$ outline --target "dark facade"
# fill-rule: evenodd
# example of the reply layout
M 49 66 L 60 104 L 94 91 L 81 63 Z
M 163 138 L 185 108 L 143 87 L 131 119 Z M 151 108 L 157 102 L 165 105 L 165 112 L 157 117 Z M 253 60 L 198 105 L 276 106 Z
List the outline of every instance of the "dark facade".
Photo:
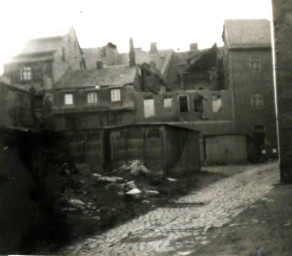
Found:
M 270 22 L 267 20 L 227 20 L 224 25 L 223 38 L 225 44 L 224 52 L 225 87 L 230 89 L 232 93 L 231 98 L 233 105 L 233 116 L 236 126 L 236 132 L 250 135 L 254 140 L 258 148 L 263 153 L 271 156 L 277 154 L 277 140 L 274 95 L 272 54 L 270 28 Z
M 20 129 L 33 128 L 35 123 L 34 122 L 32 106 L 32 97 L 31 93 L 25 90 L 12 85 L 7 84 L 3 82 L 0 82 L 0 126 L 3 127 L 15 129 Z
M 276 82 L 277 94 L 278 116 L 279 133 L 280 157 L 280 165 L 281 181 L 287 183 L 292 183 L 292 117 L 291 111 L 292 107 L 292 90 L 291 86 L 292 78 L 291 74 L 292 58 L 292 24 L 291 20 L 292 10 L 292 0 L 273 0 L 274 29 L 275 37 L 276 68 Z

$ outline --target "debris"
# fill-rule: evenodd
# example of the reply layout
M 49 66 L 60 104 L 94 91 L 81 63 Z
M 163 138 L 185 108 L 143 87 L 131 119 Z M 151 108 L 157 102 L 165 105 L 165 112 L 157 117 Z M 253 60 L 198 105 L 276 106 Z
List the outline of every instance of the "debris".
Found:
M 205 240 L 200 243 L 202 245 L 206 245 L 210 244 L 210 241 Z
M 145 203 L 149 204 L 151 202 L 148 200 L 143 200 L 142 203 Z
M 284 224 L 284 226 L 290 226 L 292 224 L 290 222 L 286 222 L 288 223 Z
M 125 189 L 123 190 L 130 191 L 132 189 L 137 188 L 137 187 L 134 180 L 127 182 L 123 184 L 122 183 L 122 187 Z
M 171 178 L 167 178 L 168 181 L 172 182 L 176 182 L 177 180 L 178 179 Z
M 78 199 L 71 198 L 68 202 L 68 203 L 77 208 L 79 208 L 84 209 L 86 206 L 86 204 L 82 201 Z
M 129 191 L 125 193 L 128 195 L 134 195 L 141 194 L 141 192 L 138 188 L 134 188 Z
M 160 194 L 158 191 L 154 190 L 145 190 L 145 193 L 148 195 L 152 196 L 156 196 Z
M 186 252 L 178 252 L 179 255 L 186 256 L 191 254 L 193 252 L 189 251 L 184 251 Z
M 130 171 L 130 174 L 137 176 L 142 174 L 147 175 L 152 175 L 152 171 L 146 168 L 141 160 L 131 160 L 133 161 L 129 161 L 129 163 L 124 165 L 120 167 L 120 170 L 123 170 Z
M 124 181 L 125 180 L 121 177 L 115 177 L 101 176 L 97 176 L 97 180 L 101 182 L 108 183 L 116 183 Z

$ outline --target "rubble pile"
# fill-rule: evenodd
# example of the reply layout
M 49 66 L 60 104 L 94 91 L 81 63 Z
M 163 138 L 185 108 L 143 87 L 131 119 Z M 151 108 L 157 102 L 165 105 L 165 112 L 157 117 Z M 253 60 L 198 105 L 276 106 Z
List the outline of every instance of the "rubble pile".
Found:
M 149 169 L 139 160 L 133 160 L 114 170 L 106 171 L 101 168 L 95 168 L 85 164 L 80 164 L 70 168 L 67 164 L 63 164 L 61 170 L 59 177 L 59 185 L 58 198 L 56 208 L 67 216 L 68 224 L 69 228 L 75 229 L 71 224 L 71 220 L 74 226 L 80 221 L 80 226 L 84 226 L 84 222 L 88 222 L 88 232 L 100 230 L 114 225 L 119 222 L 132 218 L 154 207 L 158 201 L 164 201 L 171 193 L 175 194 L 177 190 L 176 185 L 180 183 L 176 179 L 164 176 L 162 171 L 155 172 Z M 72 237 L 80 235 L 85 230 L 72 230 Z

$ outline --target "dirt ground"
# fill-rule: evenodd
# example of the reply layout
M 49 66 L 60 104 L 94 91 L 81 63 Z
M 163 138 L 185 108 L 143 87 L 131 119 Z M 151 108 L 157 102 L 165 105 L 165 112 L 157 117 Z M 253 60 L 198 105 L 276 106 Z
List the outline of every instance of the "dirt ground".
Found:
M 258 256 L 292 256 L 292 185 L 275 185 L 273 190 L 235 218 L 231 223 L 220 228 L 215 228 L 206 233 L 207 238 L 211 243 L 207 246 L 198 246 L 192 255 L 209 256 L 239 256 L 243 255 Z

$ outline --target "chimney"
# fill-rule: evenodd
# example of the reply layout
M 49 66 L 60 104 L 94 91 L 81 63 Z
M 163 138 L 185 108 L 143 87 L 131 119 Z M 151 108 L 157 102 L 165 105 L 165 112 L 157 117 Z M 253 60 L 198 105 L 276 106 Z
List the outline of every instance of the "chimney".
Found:
M 129 58 L 130 66 L 134 66 L 136 65 L 135 54 L 133 39 L 131 38 L 130 37 L 129 46 L 130 44 Z
M 198 43 L 191 43 L 190 46 L 190 51 L 197 51 L 198 49 Z
M 101 61 L 96 61 L 96 66 L 97 70 L 103 69 L 102 68 L 103 66 L 103 62 Z
M 150 53 L 158 53 L 157 44 L 156 42 L 152 42 L 151 44 L 150 42 Z

